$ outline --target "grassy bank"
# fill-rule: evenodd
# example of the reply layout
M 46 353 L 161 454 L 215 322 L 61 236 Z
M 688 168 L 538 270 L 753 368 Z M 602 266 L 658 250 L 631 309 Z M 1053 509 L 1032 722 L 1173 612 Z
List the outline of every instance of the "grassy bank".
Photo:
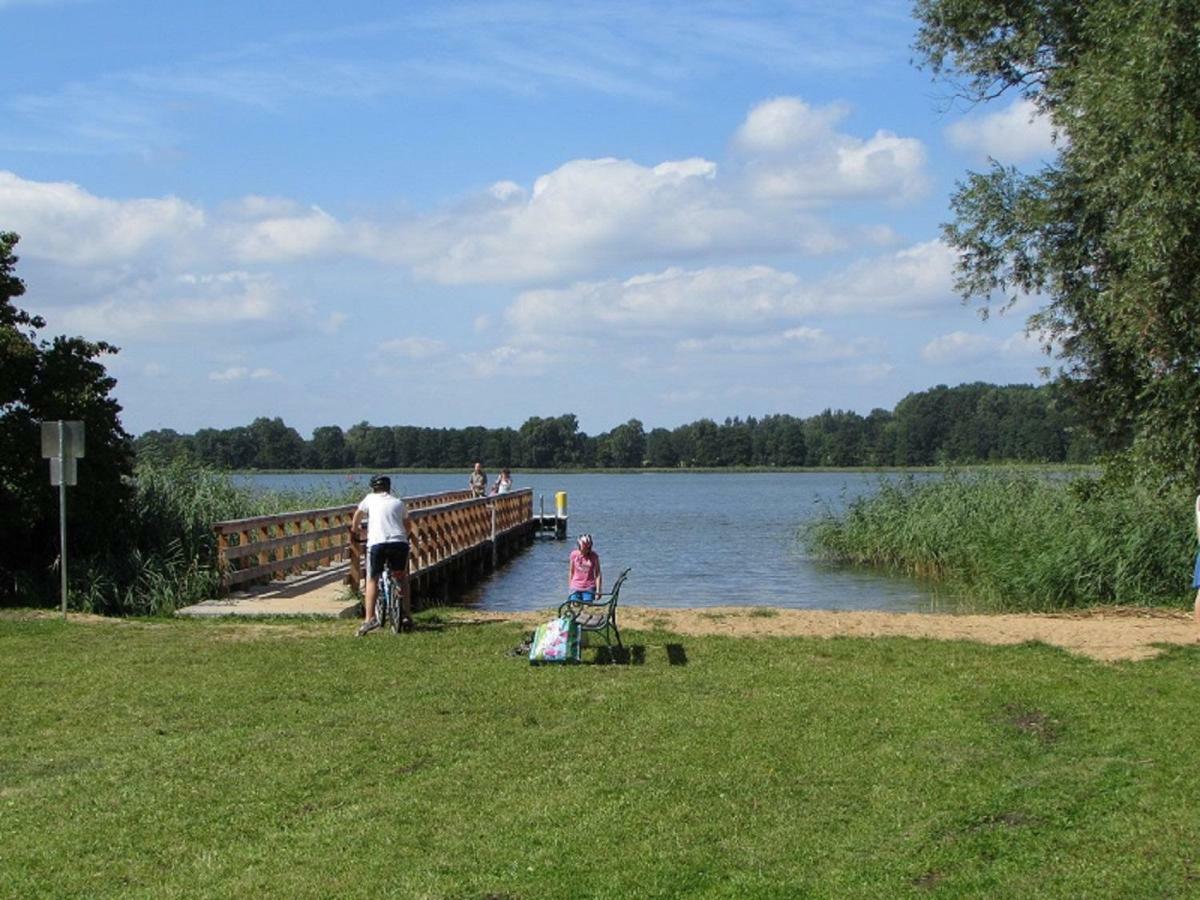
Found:
M 1193 777 L 1196 650 L 1177 650 L 1148 662 L 1107 667 L 1034 645 L 1004 648 L 910 640 L 684 638 L 661 632 L 630 633 L 634 665 L 535 669 L 505 654 L 521 637 L 515 626 L 454 624 L 427 615 L 415 635 L 351 639 L 348 623 L 74 622 L 0 619 L 0 675 L 8 707 L 0 737 L 0 881 L 9 896 L 403 896 L 407 897 L 666 896 L 1170 896 L 1190 893 L 1200 872 L 1200 783 Z
M 988 608 L 1015 610 L 1043 610 L 1111 603 L 1143 605 L 1182 604 L 1188 601 L 1195 542 L 1191 495 L 1180 491 L 1164 495 L 1137 485 L 1107 485 L 1091 479 L 1055 481 L 1029 473 L 1005 472 L 990 474 L 948 474 L 946 478 L 920 482 L 910 479 L 882 482 L 878 492 L 854 502 L 843 515 L 829 514 L 815 521 L 805 535 L 816 555 L 834 562 L 873 566 L 942 581 Z

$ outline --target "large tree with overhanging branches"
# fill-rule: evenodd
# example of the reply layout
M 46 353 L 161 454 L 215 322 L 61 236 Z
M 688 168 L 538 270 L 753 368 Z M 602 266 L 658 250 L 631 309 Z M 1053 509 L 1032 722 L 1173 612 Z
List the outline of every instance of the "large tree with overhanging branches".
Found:
M 1157 477 L 1200 484 L 1200 0 L 916 0 L 915 13 L 920 25 L 915 47 L 923 63 L 970 101 L 983 102 L 1014 91 L 1029 97 L 1052 122 L 1059 137 L 1055 163 L 1030 174 L 993 163 L 989 171 L 968 174 L 952 198 L 953 221 L 945 227 L 946 238 L 960 253 L 957 287 L 964 298 L 1003 308 L 1021 294 L 1040 294 L 1045 302 L 1028 322 L 1059 353 L 1061 378 L 1077 394 L 1095 432 L 1116 448 L 1132 440 L 1132 458 Z
M 48 463 L 41 458 L 40 422 L 60 419 L 84 421 L 86 433 L 86 456 L 79 461 L 79 484 L 70 488 L 68 558 L 80 563 L 114 555 L 127 555 L 129 538 L 125 516 L 131 492 L 132 445 L 119 420 L 120 407 L 110 393 L 117 383 L 107 373 L 100 359 L 116 351 L 115 346 L 62 335 L 48 341 L 39 337 L 45 320 L 18 307 L 15 301 L 25 293 L 25 284 L 16 274 L 16 234 L 0 231 L 0 516 L 0 601 L 26 604 L 54 600 L 55 566 L 59 548 L 57 492 L 50 487 Z

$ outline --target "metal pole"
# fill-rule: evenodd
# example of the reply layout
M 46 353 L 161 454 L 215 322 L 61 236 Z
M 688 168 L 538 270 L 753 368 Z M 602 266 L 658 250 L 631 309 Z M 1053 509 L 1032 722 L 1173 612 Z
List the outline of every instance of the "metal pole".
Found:
M 60 517 L 60 565 L 61 587 L 61 605 L 62 617 L 66 621 L 67 611 L 67 550 L 66 527 L 66 478 L 64 421 L 58 420 L 59 461 L 60 465 L 59 505 Z

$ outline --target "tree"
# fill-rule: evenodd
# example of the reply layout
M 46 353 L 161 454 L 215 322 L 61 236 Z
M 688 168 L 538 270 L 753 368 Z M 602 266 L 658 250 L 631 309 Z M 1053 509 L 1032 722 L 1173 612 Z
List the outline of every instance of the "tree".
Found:
M 628 468 L 639 468 L 643 465 L 646 449 L 646 438 L 642 422 L 635 418 L 612 429 L 604 443 L 607 454 L 607 465 Z
M 311 460 L 311 466 L 322 469 L 334 469 L 344 467 L 347 463 L 347 451 L 344 433 L 339 426 L 322 426 L 314 429 L 312 439 L 308 446 L 307 458 Z
M 304 454 L 304 441 L 296 430 L 286 425 L 281 418 L 258 417 L 249 425 L 249 432 L 255 447 L 253 467 L 263 469 L 285 469 L 300 467 Z
M 19 236 L 0 232 L 0 510 L 0 599 L 25 601 L 53 595 L 54 563 L 58 550 L 58 496 L 48 483 L 48 468 L 40 453 L 40 422 L 60 419 L 84 421 L 87 455 L 78 461 L 78 485 L 71 489 L 68 507 L 68 559 L 82 560 L 114 552 L 123 537 L 122 523 L 130 500 L 129 477 L 132 473 L 132 444 L 119 422 L 120 407 L 110 394 L 116 383 L 98 360 L 118 350 L 107 343 L 61 336 L 47 342 L 38 338 L 45 321 L 16 307 L 13 302 L 25 292 L 24 283 L 15 275 L 16 256 L 12 253 Z
M 915 47 L 936 75 L 955 80 L 964 95 L 979 102 L 1013 89 L 1033 99 L 1062 137 L 1055 163 L 1032 175 L 994 164 L 989 172 L 970 174 L 953 198 L 954 221 L 945 227 L 946 239 L 960 252 L 957 289 L 966 298 L 1005 306 L 1021 293 L 1042 294 L 1047 302 L 1028 323 L 1056 347 L 1062 363 L 1059 377 L 1106 448 L 1115 448 L 1132 438 L 1134 454 L 1170 478 L 1200 479 L 1200 95 L 1200 2 L 1196 0 L 1011 0 L 917 0 L 916 13 L 921 25 Z

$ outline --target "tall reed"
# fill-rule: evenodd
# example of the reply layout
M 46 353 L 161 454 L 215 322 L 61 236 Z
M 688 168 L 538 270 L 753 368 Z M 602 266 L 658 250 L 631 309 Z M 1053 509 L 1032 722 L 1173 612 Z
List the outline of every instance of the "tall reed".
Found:
M 295 492 L 269 492 L 237 484 L 229 474 L 181 459 L 169 463 L 143 462 L 136 469 L 134 501 L 123 523 L 113 523 L 123 534 L 115 550 L 103 559 L 84 560 L 72 580 L 72 603 L 82 610 L 121 615 L 166 615 L 179 607 L 217 596 L 220 587 L 216 564 L 217 545 L 212 527 L 215 522 L 300 509 L 334 506 L 350 502 L 352 494 L 345 491 L 319 490 Z
M 1021 472 L 966 475 L 950 472 L 942 479 L 919 482 L 911 478 L 881 481 L 878 492 L 853 502 L 842 516 L 827 512 L 806 529 L 806 541 L 817 556 L 833 561 L 870 566 L 938 580 L 984 607 L 1013 610 L 1049 610 L 1100 604 L 1156 605 L 1181 602 L 1188 594 L 1195 543 L 1191 495 L 1181 490 L 1165 493 L 1134 483 L 1113 484 L 1085 477 L 1068 483 Z

